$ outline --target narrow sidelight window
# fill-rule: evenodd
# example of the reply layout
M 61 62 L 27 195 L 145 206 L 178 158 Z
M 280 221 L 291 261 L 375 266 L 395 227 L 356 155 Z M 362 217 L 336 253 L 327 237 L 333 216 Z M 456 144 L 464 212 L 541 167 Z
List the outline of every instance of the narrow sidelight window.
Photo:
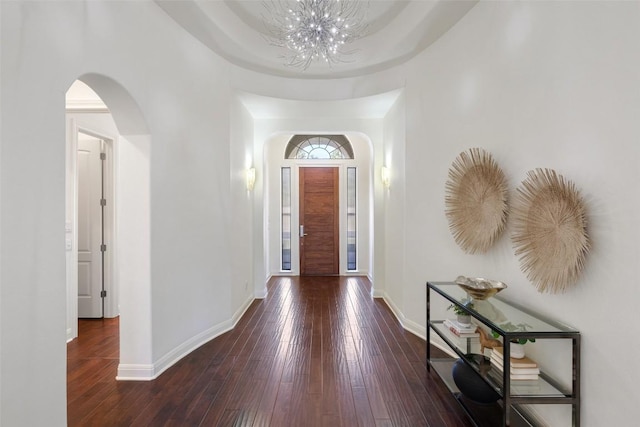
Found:
M 281 225 L 282 232 L 281 237 L 281 269 L 284 271 L 291 271 L 291 168 L 287 167 L 281 168 L 281 198 L 282 202 L 281 211 L 282 212 Z
M 356 243 L 357 232 L 356 225 L 356 167 L 348 167 L 347 170 L 347 270 L 352 271 L 357 270 Z

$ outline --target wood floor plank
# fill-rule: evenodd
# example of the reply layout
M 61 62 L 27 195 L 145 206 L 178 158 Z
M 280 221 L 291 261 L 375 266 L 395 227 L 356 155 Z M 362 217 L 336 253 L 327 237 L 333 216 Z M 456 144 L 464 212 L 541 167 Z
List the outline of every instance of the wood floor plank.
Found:
M 271 420 L 272 425 L 277 426 L 285 426 L 289 425 L 291 410 L 291 404 L 293 397 L 293 382 L 288 383 L 284 383 L 280 385 L 273 409 L 273 412 Z
M 472 425 L 436 374 L 426 371 L 426 346 L 423 340 L 404 330 L 384 301 L 371 298 L 371 283 L 365 277 L 273 277 L 268 284 L 268 297 L 253 302 L 233 329 L 206 343 L 150 382 L 115 381 L 119 350 L 119 319 L 79 320 L 79 338 L 67 344 L 68 426 L 283 426 L 401 426 L 468 427 Z
M 358 422 L 358 426 L 365 426 L 363 427 L 374 425 L 376 424 L 373 413 L 365 387 L 354 387 L 352 391 L 356 414 Z M 386 420 L 391 421 L 387 417 Z
M 383 394 L 380 389 L 379 380 L 375 375 L 365 375 L 364 378 L 365 388 L 373 417 L 377 419 L 389 419 L 390 417 Z

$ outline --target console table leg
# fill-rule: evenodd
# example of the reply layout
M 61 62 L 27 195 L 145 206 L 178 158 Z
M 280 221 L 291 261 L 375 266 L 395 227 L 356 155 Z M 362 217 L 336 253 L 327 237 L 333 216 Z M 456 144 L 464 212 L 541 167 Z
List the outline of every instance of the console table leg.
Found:
M 426 307 L 427 311 L 426 326 L 426 330 L 427 362 L 427 371 L 430 372 L 431 368 L 430 362 L 431 358 L 430 333 L 430 328 L 429 324 L 430 318 L 430 290 L 427 285 L 427 292 Z

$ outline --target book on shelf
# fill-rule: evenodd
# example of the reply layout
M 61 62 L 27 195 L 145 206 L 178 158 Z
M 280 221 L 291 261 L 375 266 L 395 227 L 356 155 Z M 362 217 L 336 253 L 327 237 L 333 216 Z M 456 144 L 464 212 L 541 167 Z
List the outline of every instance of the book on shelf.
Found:
M 470 334 L 468 335 L 464 334 L 458 335 L 452 330 L 446 327 L 443 327 L 443 331 L 449 343 L 458 349 L 463 353 L 480 353 L 480 342 L 478 334 Z
M 539 379 L 539 375 L 535 374 L 527 375 L 521 374 L 523 375 L 517 374 L 511 374 L 509 378 L 513 381 L 526 381 L 537 380 Z
M 443 323 L 445 327 L 446 327 L 453 333 L 458 337 L 467 338 L 477 337 L 480 335 L 476 331 L 477 326 L 473 325 L 471 327 L 460 324 L 457 320 L 451 319 L 446 319 Z
M 519 368 L 511 366 L 510 369 L 510 373 L 513 375 L 535 375 L 537 376 L 540 372 L 539 368 Z M 502 372 L 503 370 L 503 362 L 500 360 L 498 360 L 492 355 L 490 359 L 491 363 L 498 369 Z
M 510 358 L 510 364 L 511 368 L 519 369 L 526 368 L 538 368 L 538 364 L 531 359 L 526 356 L 522 358 Z M 503 349 L 502 347 L 494 347 L 491 355 L 493 360 L 502 364 L 504 358 Z
M 522 368 L 524 369 L 511 368 L 510 370 L 510 374 L 515 375 L 536 375 L 536 376 L 540 374 L 540 370 L 537 368 Z M 491 360 L 492 365 L 495 366 L 501 373 L 503 370 L 503 366 L 497 363 L 493 360 Z
M 532 373 L 539 374 L 539 369 L 537 363 L 535 367 L 519 365 L 510 363 L 510 369 L 512 372 L 517 371 L 517 373 Z M 503 360 L 502 356 L 498 356 L 497 352 L 492 352 L 490 358 L 491 362 L 501 369 L 502 369 L 503 365 Z M 526 365 L 531 365 L 536 363 L 531 361 L 531 363 L 525 362 Z M 515 360 L 516 361 L 522 361 L 522 359 L 515 359 L 511 358 L 511 361 Z
M 538 380 L 540 372 L 537 363 L 527 357 L 520 359 L 510 358 L 510 367 L 509 371 L 511 380 Z M 504 371 L 503 362 L 503 357 L 502 348 L 498 347 L 499 348 L 494 348 L 491 354 L 490 359 L 491 364 L 501 373 Z M 501 349 L 497 351 L 496 349 Z
M 539 379 L 539 375 L 535 374 L 528 375 L 510 374 L 510 380 L 519 382 L 516 384 L 525 384 L 532 383 Z M 493 380 L 499 383 L 503 382 L 502 381 L 502 370 L 490 370 L 489 375 Z

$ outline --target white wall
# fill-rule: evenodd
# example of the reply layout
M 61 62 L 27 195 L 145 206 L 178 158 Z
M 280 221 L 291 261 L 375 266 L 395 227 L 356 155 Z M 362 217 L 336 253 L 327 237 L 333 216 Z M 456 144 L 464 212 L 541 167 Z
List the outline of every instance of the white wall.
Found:
M 123 178 L 122 185 L 145 189 L 149 209 L 122 213 L 130 222 L 122 224 L 138 244 L 119 249 L 120 255 L 142 260 L 120 280 L 131 294 L 122 296 L 123 321 L 125 308 L 136 319 L 135 326 L 146 331 L 148 349 L 135 335 L 121 343 L 121 363 L 132 369 L 143 368 L 153 377 L 187 351 L 232 325 L 232 316 L 241 307 L 232 303 L 229 218 L 250 207 L 249 203 L 231 206 L 230 97 L 226 65 L 189 36 L 151 2 L 2 2 L 2 76 L 2 106 L 2 113 L 0 181 L 1 208 L 0 311 L 2 425 L 66 425 L 66 311 L 64 233 L 65 213 L 65 128 L 64 95 L 72 81 L 90 71 L 109 76 L 129 92 L 143 114 L 150 135 L 126 135 L 131 158 L 145 159 L 149 167 Z M 118 127 L 131 128 L 113 112 Z M 99 92 L 109 107 L 109 96 Z M 130 207 L 141 201 L 130 200 Z
M 636 302 L 639 293 L 635 280 L 640 230 L 637 212 L 640 202 L 637 191 L 640 127 L 640 3 L 636 2 L 480 2 L 452 29 L 418 58 L 407 65 L 405 182 L 392 185 L 406 187 L 406 204 L 388 209 L 403 215 L 406 232 L 405 281 L 388 283 L 388 294 L 394 295 L 393 285 L 402 287 L 403 301 L 399 303 L 404 316 L 421 326 L 418 332 L 425 333 L 425 280 L 453 280 L 458 274 L 496 278 L 510 285 L 502 296 L 527 305 L 533 310 L 578 328 L 582 333 L 582 426 L 629 425 L 640 416 L 635 390 L 640 374 L 633 368 L 640 344 L 632 338 L 638 329 Z M 593 244 L 584 273 L 575 287 L 561 295 L 539 294 L 521 272 L 507 232 L 486 255 L 467 255 L 453 242 L 444 213 L 444 187 L 449 167 L 459 152 L 476 145 L 491 152 L 505 172 L 512 190 L 524 179 L 528 170 L 538 167 L 552 168 L 577 184 L 587 202 L 590 234 Z M 566 358 L 568 348 L 555 355 L 556 348 L 540 342 L 529 349 L 547 370 L 555 371 L 557 358 Z M 535 408 L 552 425 L 567 425 L 567 409 Z
M 253 299 L 255 286 L 253 269 L 254 249 L 256 242 L 262 242 L 260 238 L 254 237 L 253 218 L 254 191 L 247 190 L 246 183 L 246 169 L 253 167 L 260 160 L 254 158 L 253 147 L 253 120 L 251 116 L 238 99 L 234 97 L 232 106 L 231 119 L 230 158 L 230 190 L 232 207 L 229 211 L 229 223 L 231 224 L 230 241 L 232 253 L 231 258 L 231 271 L 232 307 L 237 310 L 234 314 L 234 322 Z
M 152 297 L 151 276 L 152 268 L 150 256 L 151 247 L 150 164 L 151 141 L 148 135 L 129 135 L 119 137 L 117 149 L 118 159 L 115 192 L 118 200 L 116 207 L 117 229 L 115 233 L 115 252 L 118 257 L 115 265 L 120 307 L 120 357 L 117 375 L 117 379 L 139 378 L 146 379 L 155 375 L 154 362 L 160 356 L 154 355 L 151 339 L 152 325 L 151 310 Z
M 384 239 L 375 247 L 375 251 L 384 250 L 384 270 L 386 287 L 382 295 L 406 328 L 411 320 L 406 319 L 404 315 L 404 287 L 395 285 L 399 283 L 405 283 L 405 249 L 405 240 L 413 238 L 405 227 L 405 210 L 401 208 L 405 206 L 406 202 L 405 185 L 405 131 L 406 125 L 405 96 L 404 92 L 390 110 L 384 120 L 384 131 L 383 164 L 388 168 L 390 176 L 390 183 L 389 188 L 382 188 L 384 202 L 383 229 L 379 230 Z
M 31 67 L 22 67 L 27 60 L 19 51 L 19 38 L 22 19 L 2 3 L 2 70 L 1 79 L 2 112 L 0 184 L 1 206 L 0 238 L 3 251 L 0 255 L 0 315 L 2 359 L 1 374 L 1 408 L 0 423 L 4 425 L 45 424 L 49 419 L 59 426 L 65 423 L 65 346 L 66 338 L 64 226 L 64 162 L 65 158 L 64 135 L 64 93 L 67 88 L 59 87 L 58 114 L 50 114 L 47 110 L 48 99 L 38 103 L 37 93 L 48 94 L 53 79 L 42 76 Z M 29 104 L 19 101 L 23 93 L 33 93 Z M 31 82 L 27 91 L 26 82 Z M 23 5 L 13 5 L 15 9 Z
M 4 134 L 2 128 L 3 117 L 2 110 L 2 89 L 4 81 L 2 79 L 2 74 L 0 71 L 0 232 L 1 232 L 3 223 L 2 220 L 3 189 L 2 181 L 3 183 L 2 163 L 3 165 L 2 156 L 2 143 Z M 4 364 L 2 358 L 1 350 L 0 352 L 0 413 L 2 413 L 3 398 L 2 393 L 2 384 L 1 379 L 3 376 L 3 368 Z M 2 306 L 2 298 L 3 276 L 0 271 L 0 333 L 1 333 L 3 325 Z M 0 233 L 0 267 L 2 264 L 2 254 L 3 240 Z M 2 34 L 2 7 L 0 7 L 0 34 Z M 0 334 L 0 345 L 2 344 L 2 338 Z M 2 422 L 0 419 L 0 426 Z M 1 62 L 1 55 L 0 60 Z

